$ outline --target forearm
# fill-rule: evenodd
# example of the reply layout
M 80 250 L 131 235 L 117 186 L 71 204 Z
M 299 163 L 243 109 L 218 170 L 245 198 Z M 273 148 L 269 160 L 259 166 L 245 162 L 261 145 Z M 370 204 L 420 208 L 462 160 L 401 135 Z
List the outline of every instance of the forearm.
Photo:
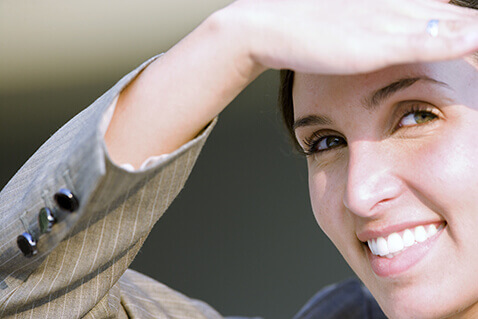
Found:
M 383 1 L 367 0 L 365 4 L 348 1 L 333 2 L 310 0 L 297 1 L 251 0 L 236 0 L 229 6 L 215 13 L 184 39 L 144 71 L 121 95 L 114 115 L 106 136 L 106 143 L 112 159 L 119 164 L 127 161 L 137 168 L 147 157 L 170 152 L 192 138 L 234 98 L 244 88 L 267 68 L 288 69 L 304 73 L 345 75 L 372 72 L 392 65 L 454 59 L 478 50 L 476 39 L 478 25 L 475 13 L 460 9 L 449 10 L 449 5 L 440 1 L 428 2 L 402 1 L 405 9 L 397 10 L 396 1 Z M 430 16 L 443 20 L 440 37 L 432 38 L 425 31 L 417 35 L 417 26 L 425 26 Z M 363 12 L 363 8 L 370 8 L 365 15 L 356 13 Z
M 169 153 L 193 138 L 216 116 L 252 81 L 265 69 L 252 62 L 248 54 L 246 43 L 241 43 L 240 37 L 234 37 L 234 31 L 220 14 L 216 13 L 207 19 L 190 34 L 147 68 L 120 94 L 114 115 L 105 136 L 106 144 L 111 157 L 117 164 L 130 163 L 137 169 L 148 156 Z

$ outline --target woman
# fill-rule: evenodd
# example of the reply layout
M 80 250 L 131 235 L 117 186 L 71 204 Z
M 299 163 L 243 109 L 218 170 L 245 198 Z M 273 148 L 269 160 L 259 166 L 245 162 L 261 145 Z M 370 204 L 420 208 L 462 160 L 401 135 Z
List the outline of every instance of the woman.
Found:
M 311 202 L 317 221 L 356 273 L 370 290 L 386 314 L 392 318 L 436 318 L 449 317 L 478 318 L 478 304 L 475 271 L 478 261 L 474 243 L 476 239 L 474 228 L 478 223 L 476 211 L 476 157 L 476 122 L 478 118 L 478 52 L 461 59 L 443 62 L 400 65 L 369 73 L 350 76 L 320 76 L 282 71 L 282 107 L 287 126 L 301 150 L 307 155 Z M 478 9 L 478 2 L 464 2 L 460 3 Z
M 473 161 L 477 158 L 473 126 L 477 106 L 477 64 L 470 55 L 478 49 L 478 19 L 475 11 L 452 6 L 444 1 L 367 0 L 361 1 L 238 1 L 214 14 L 172 49 L 153 62 L 133 81 L 134 73 L 96 104 L 111 102 L 109 97 L 121 91 L 110 122 L 107 115 L 98 126 L 106 130 L 105 140 L 108 153 L 114 163 L 138 170 L 159 159 L 147 159 L 161 153 L 168 158 L 147 175 L 143 169 L 127 176 L 107 162 L 98 168 L 108 177 L 89 178 L 90 184 L 76 182 L 89 165 L 68 166 L 63 175 L 67 185 L 86 193 L 74 206 L 80 216 L 66 215 L 65 220 L 78 223 L 72 231 L 62 227 L 64 240 L 49 250 L 42 247 L 23 251 L 32 256 L 43 256 L 37 263 L 26 263 L 30 272 L 12 272 L 7 278 L 22 278 L 26 283 L 7 279 L 8 296 L 2 300 L 2 315 L 59 313 L 61 317 L 72 295 L 81 301 L 68 306 L 75 316 L 152 316 L 155 311 L 135 312 L 145 302 L 165 303 L 173 294 L 151 296 L 149 288 L 158 285 L 126 270 L 159 213 L 148 216 L 143 231 L 139 207 L 150 191 L 134 187 L 121 194 L 109 177 L 116 174 L 143 186 L 153 173 L 160 174 L 159 185 L 165 180 L 174 184 L 172 195 L 176 194 L 194 161 L 188 150 L 200 144 L 211 129 L 208 125 L 241 90 L 268 68 L 295 70 L 284 77 L 283 88 L 284 113 L 289 129 L 308 158 L 311 201 L 317 221 L 377 300 L 385 313 L 391 318 L 471 316 L 477 311 L 475 267 L 478 260 L 473 248 L 475 216 Z M 174 312 L 189 307 L 183 318 L 219 317 L 212 309 L 194 303 L 178 307 L 172 302 Z M 88 252 L 95 242 L 104 241 L 104 228 L 116 255 L 96 248 L 89 258 Z M 51 263 L 62 263 L 57 272 L 71 272 L 70 277 L 48 276 Z M 103 113 L 93 108 L 86 112 L 85 125 Z M 72 246 L 80 252 L 69 268 L 67 256 Z M 129 223 L 133 232 L 109 231 L 114 226 Z M 38 244 L 52 242 L 46 229 L 38 239 Z M 104 204 L 98 194 L 112 192 L 111 201 Z M 95 209 L 78 209 L 80 203 L 96 204 Z M 100 223 L 111 215 L 118 216 L 106 227 Z M 27 233 L 19 243 L 36 243 Z M 176 163 L 183 154 L 182 162 L 189 168 L 184 169 Z M 173 197 L 167 193 L 165 199 L 164 209 Z M 62 201 L 55 196 L 57 207 L 62 208 Z M 89 145 L 87 138 L 74 143 Z M 95 227 L 102 230 L 97 239 Z M 98 138 L 100 130 L 96 131 L 92 139 Z M 18 178 L 7 186 L 17 185 Z M 118 198 L 127 202 L 120 206 Z M 201 314 L 193 314 L 195 306 Z
M 392 318 L 428 317 L 432 318 L 474 313 L 478 294 L 474 269 L 478 266 L 478 256 L 474 251 L 474 225 L 478 225 L 474 208 L 476 172 L 475 122 L 478 118 L 477 61 L 470 54 L 478 49 L 477 12 L 452 6 L 445 1 L 333 1 L 238 1 L 213 16 L 142 74 L 145 79 L 161 72 L 172 74 L 171 85 L 181 82 L 191 96 L 173 97 L 165 105 L 176 105 L 170 110 L 155 110 L 169 114 L 158 128 L 164 134 L 164 142 L 158 143 L 156 153 L 169 152 L 190 139 L 250 82 L 267 68 L 292 69 L 283 78 L 282 100 L 287 126 L 308 160 L 310 193 L 314 214 L 319 224 L 378 301 L 385 313 Z M 138 81 L 121 95 L 118 107 L 128 116 L 128 102 L 157 94 L 164 99 L 164 91 L 173 91 L 168 85 L 153 94 Z M 135 147 L 137 157 L 126 158 L 124 146 L 106 136 L 110 150 L 118 161 L 129 161 L 137 165 L 152 150 Z M 200 84 L 193 75 L 181 75 L 182 70 L 202 75 Z M 120 125 L 113 122 L 109 132 L 120 134 Z M 157 139 L 156 135 L 149 135 L 149 140 Z M 432 61 L 454 59 L 446 62 Z
M 478 63 L 471 58 L 466 59 L 432 63 L 424 63 L 392 67 L 372 73 L 345 77 L 296 74 L 294 86 L 294 123 L 290 126 L 308 159 L 309 186 L 312 205 L 317 222 L 337 247 L 348 263 L 370 290 L 390 318 L 440 318 L 455 314 L 476 316 L 476 268 L 478 261 L 475 251 L 476 199 L 476 124 L 478 117 Z

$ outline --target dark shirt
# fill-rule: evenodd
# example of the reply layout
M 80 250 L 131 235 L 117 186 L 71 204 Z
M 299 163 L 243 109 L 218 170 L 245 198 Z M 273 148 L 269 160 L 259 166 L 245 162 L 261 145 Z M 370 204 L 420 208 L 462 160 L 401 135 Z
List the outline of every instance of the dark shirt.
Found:
M 387 318 L 380 308 L 378 304 L 366 287 L 361 284 L 357 279 L 348 279 L 348 280 L 329 286 L 321 290 L 309 300 L 306 304 L 293 319 L 383 319 Z

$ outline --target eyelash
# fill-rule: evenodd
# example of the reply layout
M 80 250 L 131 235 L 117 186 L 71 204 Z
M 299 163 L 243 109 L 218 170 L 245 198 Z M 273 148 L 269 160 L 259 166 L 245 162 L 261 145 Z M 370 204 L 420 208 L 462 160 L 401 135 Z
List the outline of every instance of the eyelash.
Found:
M 437 113 L 436 109 L 428 105 L 411 104 L 407 112 L 399 119 L 402 120 L 407 116 L 414 113 L 427 113 L 430 115 L 434 116 L 434 118 L 426 123 L 433 121 L 437 119 L 439 115 Z M 399 129 L 400 128 L 405 126 L 401 125 L 397 124 L 395 130 Z M 414 125 L 409 126 L 412 127 L 423 125 L 424 124 L 418 124 Z
M 304 151 L 304 155 L 309 156 L 318 153 L 324 152 L 332 149 L 333 148 L 329 148 L 324 150 L 316 150 L 317 146 L 321 142 L 323 138 L 332 137 L 338 137 L 342 139 L 344 138 L 335 135 L 331 135 L 327 134 L 330 132 L 315 131 L 310 137 L 306 138 L 305 137 L 304 143 L 306 147 Z
M 330 135 L 330 132 L 324 131 L 315 131 L 311 136 L 304 139 L 305 149 L 303 152 L 306 156 L 314 155 L 315 154 L 325 152 L 334 149 L 338 147 L 342 147 L 348 145 L 344 138 L 338 135 Z M 427 124 L 434 121 L 438 118 L 438 114 L 434 108 L 428 105 L 412 104 L 404 114 L 400 118 L 399 122 L 409 115 L 415 113 L 426 113 L 434 117 L 431 120 L 421 124 L 409 125 L 409 126 L 397 124 L 394 130 L 395 131 L 404 127 L 408 127 L 410 128 Z M 316 149 L 319 144 L 323 139 L 330 137 L 340 138 L 345 142 L 341 146 L 333 147 L 321 150 Z

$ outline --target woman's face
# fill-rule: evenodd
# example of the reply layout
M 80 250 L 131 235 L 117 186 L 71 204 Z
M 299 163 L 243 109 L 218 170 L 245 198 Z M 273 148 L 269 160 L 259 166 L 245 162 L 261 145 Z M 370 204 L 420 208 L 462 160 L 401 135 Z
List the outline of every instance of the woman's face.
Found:
M 371 291 L 387 315 L 394 318 L 433 318 L 451 315 L 458 312 L 470 314 L 478 300 L 478 67 L 466 59 L 452 61 L 391 67 L 374 73 L 350 76 L 324 76 L 296 74 L 293 92 L 297 139 L 308 154 L 309 183 L 310 195 L 315 217 L 320 226 L 333 242 L 352 268 Z M 374 254 L 368 246 L 367 240 L 371 243 Z

